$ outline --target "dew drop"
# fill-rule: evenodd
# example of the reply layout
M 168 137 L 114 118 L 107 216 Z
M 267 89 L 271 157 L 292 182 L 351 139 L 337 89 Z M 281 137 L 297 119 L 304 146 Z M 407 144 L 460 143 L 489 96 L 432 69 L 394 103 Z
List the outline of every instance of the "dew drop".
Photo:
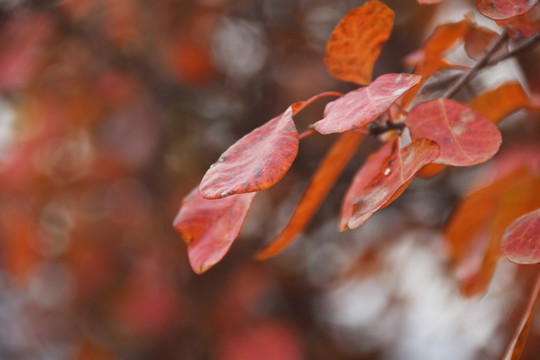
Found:
M 384 171 L 384 175 L 387 176 L 391 173 L 391 169 L 390 168 L 386 168 Z

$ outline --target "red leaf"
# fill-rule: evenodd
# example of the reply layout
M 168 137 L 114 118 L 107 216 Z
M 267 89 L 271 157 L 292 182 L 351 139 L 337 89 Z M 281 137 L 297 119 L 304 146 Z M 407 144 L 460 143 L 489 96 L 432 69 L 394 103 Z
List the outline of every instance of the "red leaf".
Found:
M 509 260 L 518 264 L 533 264 L 540 263 L 540 208 L 520 217 L 510 224 L 504 233 L 501 244 L 501 249 L 504 256 Z
M 520 323 L 513 336 L 508 346 L 503 359 L 506 360 L 519 360 L 523 351 L 530 328 L 531 323 L 535 310 L 540 302 L 540 273 L 537 277 L 534 287 L 530 294 L 528 303 L 521 319 Z
M 289 169 L 297 155 L 299 142 L 298 133 L 293 121 L 293 111 L 290 106 L 286 112 L 249 133 L 239 140 L 220 156 L 219 160 L 213 164 L 202 179 L 200 187 L 201 195 L 207 199 L 216 199 L 235 194 L 259 191 L 269 188 L 281 179 Z
M 437 99 L 420 104 L 413 109 L 405 121 L 410 130 L 412 138 L 428 138 L 437 142 L 441 148 L 441 154 L 435 163 L 457 166 L 469 166 L 485 162 L 496 154 L 502 142 L 501 134 L 495 125 L 479 112 L 453 100 L 447 99 Z
M 502 27 L 504 26 L 508 28 L 509 35 L 513 38 L 526 38 L 531 37 L 537 34 L 540 30 L 540 7 L 538 4 L 529 11 L 524 14 L 517 16 L 507 20 L 500 20 L 495 22 Z
M 396 150 L 386 161 L 380 172 L 375 177 L 361 192 L 356 198 L 353 203 L 353 213 L 348 225 L 351 230 L 360 226 L 376 211 L 385 205 L 400 188 L 411 179 L 420 168 L 436 159 L 439 155 L 440 151 L 439 146 L 435 142 L 428 139 L 415 139 L 412 143 L 404 148 Z
M 305 227 L 315 213 L 357 148 L 363 136 L 357 133 L 351 132 L 342 135 L 336 142 L 327 154 L 320 164 L 295 210 L 289 222 L 286 227 L 277 237 L 258 253 L 257 258 L 264 259 L 275 255 L 282 251 Z
M 196 273 L 203 273 L 222 259 L 229 249 L 233 241 L 238 237 L 250 206 L 256 193 L 241 194 L 228 197 L 223 199 L 211 200 L 204 199 L 200 196 L 198 187 L 190 192 L 182 202 L 182 206 L 174 221 L 174 226 L 188 246 L 188 253 L 191 266 Z
M 370 155 L 359 170 L 355 175 L 343 200 L 339 223 L 339 230 L 343 231 L 348 228 L 348 224 L 353 212 L 353 202 L 370 182 L 374 179 L 376 175 L 380 173 L 386 159 L 391 155 L 397 138 L 387 142 L 380 147 L 377 152 Z
M 408 74 L 386 74 L 379 77 L 370 85 L 350 92 L 327 105 L 324 112 L 324 118 L 313 125 L 314 129 L 322 134 L 339 133 L 359 128 L 364 126 L 375 120 L 378 116 L 385 112 L 400 96 L 413 87 L 420 81 L 421 76 Z
M 480 13 L 489 18 L 496 20 L 508 19 L 525 13 L 537 4 L 539 0 L 476 0 L 476 4 Z
M 382 3 L 376 0 L 370 0 L 360 7 L 349 12 L 339 23 L 333 31 L 327 46 L 326 54 L 324 60 L 331 75 L 341 80 L 354 82 L 364 86 L 371 82 L 373 66 L 379 55 L 382 47 L 389 37 L 393 26 L 394 14 L 392 10 Z
M 285 174 L 292 164 L 298 152 L 299 136 L 292 117 L 311 103 L 325 96 L 341 96 L 341 93 L 333 92 L 326 92 L 314 96 L 310 99 L 292 104 L 285 112 L 241 138 L 221 155 L 217 162 L 212 165 L 201 181 L 200 189 L 202 197 L 209 199 L 217 199 L 236 194 L 265 190 L 279 181 Z

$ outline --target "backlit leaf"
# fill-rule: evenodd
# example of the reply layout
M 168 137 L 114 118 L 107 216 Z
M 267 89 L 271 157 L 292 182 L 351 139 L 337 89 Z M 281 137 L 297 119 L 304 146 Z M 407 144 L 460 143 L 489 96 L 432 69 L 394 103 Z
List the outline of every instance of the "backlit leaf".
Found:
M 509 260 L 515 263 L 522 264 L 531 264 L 540 263 L 540 208 L 520 217 L 510 224 L 504 233 L 501 244 L 501 249 L 503 254 Z
M 351 11 L 341 20 L 333 31 L 328 43 L 324 60 L 330 73 L 335 77 L 341 80 L 353 82 L 365 86 L 371 82 L 373 66 L 381 51 L 382 47 L 389 37 L 393 26 L 394 14 L 392 10 L 377 0 L 370 0 L 360 7 Z
M 441 148 L 441 153 L 436 163 L 455 166 L 470 166 L 485 162 L 496 154 L 502 142 L 502 137 L 496 126 L 478 111 L 470 108 L 454 100 L 446 99 L 438 99 L 419 104 L 414 108 L 405 120 L 410 130 L 412 138 L 428 138 L 437 142 Z
M 188 254 L 191 266 L 196 273 L 203 273 L 222 259 L 229 249 L 233 241 L 238 237 L 250 206 L 257 193 L 239 194 L 216 200 L 208 200 L 201 197 L 197 187 L 189 193 L 184 199 L 180 210 L 174 221 L 174 226 L 188 246 Z
M 478 10 L 485 16 L 495 20 L 508 19 L 525 13 L 537 4 L 539 0 L 475 0 Z
M 409 181 L 421 167 L 435 160 L 440 155 L 440 149 L 436 142 L 426 139 L 414 139 L 411 144 L 405 147 L 394 151 L 391 156 L 387 158 L 379 173 L 373 179 L 357 196 L 353 202 L 353 213 L 348 223 L 348 228 L 354 229 L 360 226 L 376 211 L 384 206 L 401 187 L 401 186 Z
M 369 86 L 357 89 L 346 94 L 342 97 L 334 101 L 327 104 L 324 113 L 324 118 L 313 125 L 314 129 L 322 134 L 339 133 L 359 128 L 367 125 L 383 113 L 402 95 L 417 84 L 422 77 L 418 75 L 402 74 L 386 74 L 379 77 Z
M 348 224 L 353 212 L 353 202 L 370 182 L 374 179 L 376 175 L 380 173 L 382 167 L 385 163 L 386 159 L 391 155 L 395 144 L 395 139 L 385 143 L 374 153 L 369 156 L 359 170 L 355 175 L 343 200 L 339 223 L 339 230 L 343 231 L 348 228 Z
M 507 82 L 494 89 L 488 90 L 480 94 L 466 105 L 481 112 L 489 119 L 496 124 L 512 113 L 522 108 L 526 108 L 529 103 L 529 98 L 519 82 Z
M 530 328 L 534 313 L 540 302 L 540 273 L 537 277 L 534 287 L 529 296 L 528 302 L 519 324 L 508 346 L 503 359 L 506 360 L 519 360 L 523 351 Z
M 350 159 L 353 155 L 363 136 L 354 132 L 349 132 L 342 135 L 331 148 L 320 164 L 295 210 L 289 222 L 284 230 L 257 255 L 257 259 L 263 259 L 274 255 L 280 252 L 301 233 L 313 216 Z

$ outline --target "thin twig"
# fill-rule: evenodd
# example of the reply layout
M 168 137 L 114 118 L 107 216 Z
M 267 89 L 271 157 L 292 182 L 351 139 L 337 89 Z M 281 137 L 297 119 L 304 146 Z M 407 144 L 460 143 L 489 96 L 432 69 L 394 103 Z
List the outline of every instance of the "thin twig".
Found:
M 505 60 L 531 48 L 533 48 L 540 40 L 540 33 L 538 33 L 526 40 L 507 53 L 501 54 L 490 59 L 486 64 L 486 66 L 491 66 L 496 64 L 501 61 Z
M 505 27 L 497 39 L 485 53 L 482 57 L 470 70 L 465 73 L 443 94 L 442 98 L 451 98 L 474 76 L 476 72 L 487 64 L 490 58 L 508 38 L 508 33 Z

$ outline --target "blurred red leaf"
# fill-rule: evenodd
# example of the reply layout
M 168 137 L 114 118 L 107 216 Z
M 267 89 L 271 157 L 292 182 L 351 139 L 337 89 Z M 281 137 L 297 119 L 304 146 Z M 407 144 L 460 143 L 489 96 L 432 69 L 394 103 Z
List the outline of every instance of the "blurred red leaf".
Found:
M 377 0 L 370 0 L 360 7 L 349 12 L 339 23 L 333 31 L 328 43 L 324 60 L 330 73 L 338 79 L 357 83 L 365 86 L 371 82 L 373 66 L 381 51 L 382 47 L 389 37 L 392 30 L 394 18 L 394 12 L 385 5 Z
M 540 208 L 520 217 L 511 223 L 504 233 L 501 244 L 501 250 L 503 255 L 509 260 L 515 263 L 522 264 L 531 264 L 540 263 Z
M 392 155 L 386 160 L 380 171 L 366 187 L 355 198 L 353 204 L 353 213 L 348 223 L 349 229 L 354 229 L 360 226 L 376 211 L 384 206 L 401 187 L 401 186 L 409 181 L 421 167 L 435 160 L 440 155 L 440 149 L 436 142 L 428 139 L 414 139 L 412 143 L 405 147 L 394 151 Z
M 513 38 L 526 38 L 534 36 L 540 32 L 540 5 L 537 5 L 530 10 L 524 14 L 505 20 L 500 20 L 496 21 L 499 26 L 504 26 L 508 28 L 509 35 Z
M 478 10 L 485 16 L 495 20 L 508 19 L 525 13 L 537 4 L 539 0 L 475 0 Z
M 353 155 L 363 137 L 362 135 L 354 132 L 350 132 L 342 135 L 331 148 L 319 165 L 307 188 L 295 210 L 289 222 L 283 231 L 257 254 L 257 259 L 264 259 L 276 255 L 295 239 L 298 234 L 302 232 L 313 216 L 350 159 Z
M 405 121 L 410 130 L 412 138 L 428 138 L 437 142 L 441 148 L 441 156 L 434 162 L 442 164 L 457 166 L 470 166 L 485 162 L 496 154 L 502 142 L 502 138 L 498 129 L 486 117 L 476 110 L 470 108 L 454 100 L 446 99 L 437 99 L 420 104 L 414 108 L 407 117 Z
M 348 224 L 353 212 L 353 202 L 376 175 L 380 173 L 386 159 L 391 155 L 397 139 L 397 137 L 383 144 L 376 152 L 369 155 L 369 156 L 359 170 L 355 175 L 343 200 L 342 205 L 339 223 L 339 230 L 343 231 L 348 228 Z
M 268 321 L 252 326 L 244 330 L 227 334 L 222 340 L 218 347 L 218 353 L 216 358 L 219 360 L 250 360 L 254 359 L 261 360 L 302 360 L 306 358 L 305 356 L 301 337 L 297 330 L 288 323 L 273 321 Z
M 240 194 L 216 200 L 208 200 L 201 197 L 198 188 L 194 188 L 183 200 L 181 209 L 174 221 L 174 226 L 188 246 L 188 254 L 191 266 L 196 273 L 203 273 L 222 259 L 229 249 L 232 243 L 236 239 L 240 232 L 250 206 L 257 193 Z
M 467 105 L 472 108 L 480 111 L 495 124 L 496 124 L 512 113 L 520 109 L 528 106 L 529 102 L 529 98 L 519 82 L 507 82 L 494 89 L 488 90 L 478 95 L 471 101 Z
M 383 113 L 402 95 L 417 84 L 420 80 L 422 76 L 407 74 L 386 74 L 379 77 L 369 86 L 357 89 L 346 94 L 342 97 L 326 105 L 324 113 L 324 118 L 313 125 L 314 129 L 322 134 L 339 133 L 359 128 L 367 125 Z
M 443 1 L 444 0 L 417 0 L 419 4 L 437 4 Z
M 517 327 L 511 340 L 507 347 L 503 360 L 519 360 L 523 351 L 530 328 L 531 323 L 535 310 L 540 302 L 540 273 L 537 277 L 534 287 L 529 296 L 529 300 L 518 327 Z

